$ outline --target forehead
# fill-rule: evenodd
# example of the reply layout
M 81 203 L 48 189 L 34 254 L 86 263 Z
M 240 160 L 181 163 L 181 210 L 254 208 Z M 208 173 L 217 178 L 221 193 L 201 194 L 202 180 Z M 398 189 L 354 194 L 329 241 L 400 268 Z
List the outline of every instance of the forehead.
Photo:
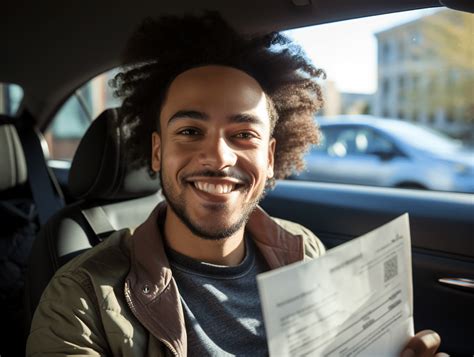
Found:
M 249 112 L 261 116 L 268 116 L 267 103 L 267 99 L 263 90 L 257 81 L 252 77 L 243 71 L 230 67 L 213 65 L 194 68 L 186 71 L 178 75 L 171 84 L 167 92 L 165 100 L 162 107 L 161 115 L 162 119 L 174 114 L 173 111 L 182 110 L 193 110 L 202 111 L 212 116 L 213 114 L 232 115 Z

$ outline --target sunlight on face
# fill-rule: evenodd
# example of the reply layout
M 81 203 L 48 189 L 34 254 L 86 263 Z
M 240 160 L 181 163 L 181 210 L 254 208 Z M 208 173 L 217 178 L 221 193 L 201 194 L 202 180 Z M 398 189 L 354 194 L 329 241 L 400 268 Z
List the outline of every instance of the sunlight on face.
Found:
M 262 195 L 267 179 L 273 176 L 273 157 L 275 142 L 270 136 L 270 116 L 268 112 L 266 96 L 256 80 L 240 70 L 221 66 L 206 66 L 192 69 L 182 73 L 171 84 L 160 114 L 161 135 L 154 134 L 152 165 L 155 170 L 160 172 L 164 194 L 174 214 L 195 234 L 204 238 L 226 238 L 241 229 Z

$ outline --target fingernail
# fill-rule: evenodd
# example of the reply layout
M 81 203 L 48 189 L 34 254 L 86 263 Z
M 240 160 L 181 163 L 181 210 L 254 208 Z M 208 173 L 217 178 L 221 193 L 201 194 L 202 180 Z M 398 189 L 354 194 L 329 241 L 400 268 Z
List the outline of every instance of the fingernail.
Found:
M 412 349 L 408 348 L 409 349 L 406 349 L 402 352 L 401 357 L 415 357 L 415 353 Z
M 421 339 L 424 343 L 425 345 L 430 347 L 433 346 L 439 346 L 441 340 L 440 336 L 436 332 L 432 332 L 421 337 Z

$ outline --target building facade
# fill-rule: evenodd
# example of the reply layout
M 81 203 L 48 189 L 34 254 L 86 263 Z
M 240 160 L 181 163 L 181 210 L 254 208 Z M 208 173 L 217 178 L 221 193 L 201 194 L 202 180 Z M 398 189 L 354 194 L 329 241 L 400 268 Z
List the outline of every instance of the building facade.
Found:
M 433 14 L 386 30 L 376 34 L 378 45 L 378 89 L 373 100 L 373 114 L 377 116 L 395 118 L 424 124 L 459 138 L 468 140 L 472 139 L 474 118 L 474 64 L 472 35 L 473 15 L 449 10 L 442 10 Z

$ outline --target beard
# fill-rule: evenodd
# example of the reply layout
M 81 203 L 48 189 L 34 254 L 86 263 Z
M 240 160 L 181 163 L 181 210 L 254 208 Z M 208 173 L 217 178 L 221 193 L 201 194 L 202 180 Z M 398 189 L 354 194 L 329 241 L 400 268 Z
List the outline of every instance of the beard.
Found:
M 167 201 L 169 208 L 171 208 L 177 216 L 193 234 L 201 238 L 209 240 L 221 240 L 229 237 L 236 233 L 242 226 L 246 224 L 251 214 L 256 207 L 263 196 L 264 192 L 262 191 L 257 198 L 249 202 L 245 203 L 240 207 L 241 211 L 240 216 L 233 222 L 226 221 L 222 222 L 212 221 L 214 222 L 201 222 L 192 218 L 188 210 L 184 196 L 184 191 L 181 195 L 174 190 L 170 180 L 168 180 L 162 168 L 159 172 L 163 194 Z M 214 203 L 204 208 L 209 211 L 213 211 L 225 217 L 230 217 L 233 213 L 226 204 L 216 204 Z M 207 171 L 199 174 L 200 176 L 219 177 L 229 177 L 230 175 L 223 173 Z M 243 194 L 248 191 L 247 184 L 246 187 L 241 189 Z M 184 180 L 180 180 L 183 185 L 189 185 Z

